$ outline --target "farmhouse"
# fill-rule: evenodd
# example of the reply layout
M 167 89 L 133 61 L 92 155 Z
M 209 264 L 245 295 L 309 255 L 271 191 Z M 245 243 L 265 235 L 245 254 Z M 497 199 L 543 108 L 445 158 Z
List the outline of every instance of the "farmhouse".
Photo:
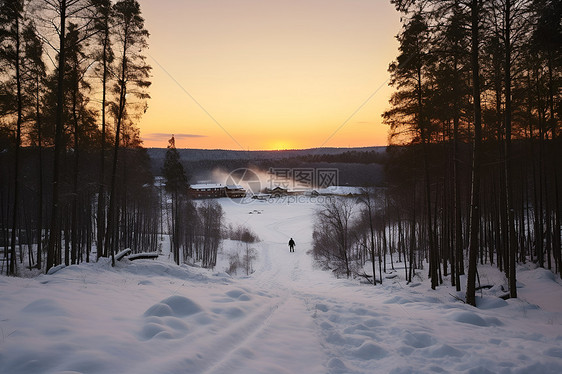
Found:
M 201 198 L 212 198 L 231 197 L 229 198 L 246 197 L 246 190 L 242 186 L 238 185 L 227 185 L 207 183 L 200 183 L 191 185 L 188 190 L 188 195 L 192 198 L 196 199 Z
M 273 188 L 266 188 L 265 191 L 266 193 L 271 195 L 271 197 L 277 197 L 286 196 L 288 193 L 288 189 L 280 186 L 277 186 Z
M 246 191 L 242 186 L 238 185 L 226 185 L 225 188 L 226 196 L 232 198 L 238 198 L 245 197 L 246 195 Z
M 215 198 L 226 197 L 226 189 L 224 185 L 220 184 L 194 184 L 189 187 L 188 191 L 188 195 L 192 198 Z

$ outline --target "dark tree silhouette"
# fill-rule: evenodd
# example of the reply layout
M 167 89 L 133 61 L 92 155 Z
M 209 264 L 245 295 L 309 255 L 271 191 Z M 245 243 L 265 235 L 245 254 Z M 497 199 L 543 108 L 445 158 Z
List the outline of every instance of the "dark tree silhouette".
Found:
M 167 150 L 163 167 L 163 175 L 166 181 L 165 187 L 166 191 L 172 195 L 172 232 L 171 239 L 172 251 L 174 255 L 174 260 L 178 265 L 180 262 L 180 243 L 179 232 L 181 223 L 182 200 L 186 198 L 188 183 L 188 178 L 181 162 L 179 153 L 175 147 L 174 137 L 172 136 Z
M 116 36 L 119 40 L 120 60 L 118 71 L 118 79 L 114 89 L 118 99 L 112 109 L 115 117 L 115 136 L 110 187 L 107 229 L 105 240 L 105 247 L 110 251 L 113 265 L 115 263 L 114 256 L 116 250 L 118 217 L 116 210 L 116 178 L 122 126 L 127 117 L 127 107 L 133 110 L 132 105 L 128 105 L 128 95 L 134 96 L 143 102 L 150 97 L 145 90 L 151 85 L 148 79 L 151 67 L 145 63 L 145 58 L 141 53 L 147 46 L 148 31 L 144 27 L 144 20 L 141 16 L 140 4 L 134 0 L 121 0 L 114 5 L 115 18 L 117 22 Z

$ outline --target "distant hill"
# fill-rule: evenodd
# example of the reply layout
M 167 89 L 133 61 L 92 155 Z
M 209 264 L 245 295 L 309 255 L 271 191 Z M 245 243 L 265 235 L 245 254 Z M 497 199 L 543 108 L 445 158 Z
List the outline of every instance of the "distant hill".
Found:
M 269 151 L 253 151 L 231 150 L 222 150 L 218 149 L 214 150 L 200 149 L 178 149 L 181 159 L 187 161 L 216 160 L 276 160 L 280 159 L 311 155 L 336 155 L 351 151 L 364 152 L 369 152 L 374 151 L 384 153 L 386 146 L 377 146 L 375 147 L 335 148 L 317 148 L 293 150 Z M 148 148 L 148 153 L 153 160 L 165 159 L 166 148 Z

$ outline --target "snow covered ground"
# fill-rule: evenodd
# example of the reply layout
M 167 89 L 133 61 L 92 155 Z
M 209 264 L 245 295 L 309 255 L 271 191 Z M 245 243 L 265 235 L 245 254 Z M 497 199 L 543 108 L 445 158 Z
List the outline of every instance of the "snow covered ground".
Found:
M 496 297 L 504 280 L 495 268 L 480 267 L 481 283 L 497 285 L 479 298 L 479 308 L 470 307 L 456 299 L 454 289 L 445 285 L 432 292 L 426 280 L 407 285 L 399 269 L 381 286 L 362 285 L 356 280 L 335 279 L 332 275 L 315 268 L 309 255 L 314 209 L 314 204 L 273 204 L 262 202 L 244 206 L 223 198 L 227 221 L 251 227 L 263 241 L 252 246 L 258 254 L 252 275 L 231 277 L 224 272 L 229 261 L 222 260 L 214 271 L 185 266 L 177 267 L 165 256 L 157 260 L 122 261 L 113 269 L 108 261 L 67 267 L 53 274 L 30 278 L 0 277 L 0 373 L 361 373 L 562 373 L 562 284 L 552 273 L 543 269 L 519 268 L 519 299 L 505 301 Z M 297 242 L 295 253 L 289 253 L 287 242 L 290 236 Z M 232 251 L 227 241 L 225 252 Z

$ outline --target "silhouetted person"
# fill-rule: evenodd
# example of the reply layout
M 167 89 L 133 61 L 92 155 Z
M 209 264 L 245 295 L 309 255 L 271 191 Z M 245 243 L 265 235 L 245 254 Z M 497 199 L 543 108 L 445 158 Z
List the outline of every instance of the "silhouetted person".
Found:
M 288 243 L 290 250 L 290 252 L 294 252 L 294 248 L 296 243 L 295 242 L 293 239 L 294 238 L 290 238 L 289 242 Z

